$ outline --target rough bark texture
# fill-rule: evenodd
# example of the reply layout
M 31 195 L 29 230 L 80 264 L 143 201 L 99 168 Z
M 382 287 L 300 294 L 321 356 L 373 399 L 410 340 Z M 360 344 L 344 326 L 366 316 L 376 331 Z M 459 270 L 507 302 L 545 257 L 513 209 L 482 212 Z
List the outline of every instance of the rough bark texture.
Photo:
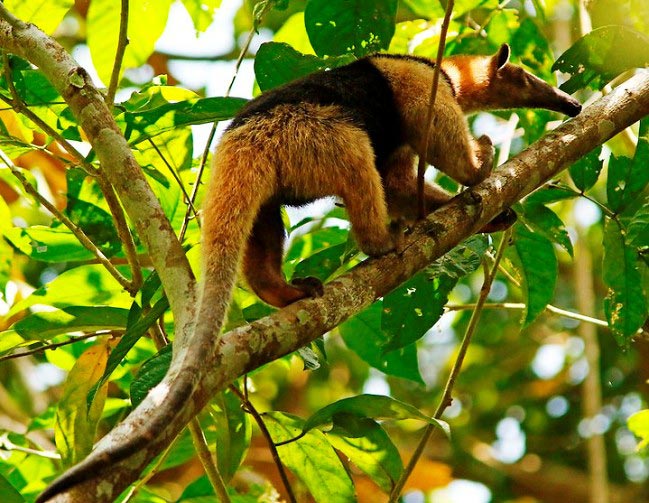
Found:
M 502 210 L 533 190 L 589 151 L 649 113 L 649 72 L 643 71 L 629 81 L 625 89 L 618 89 L 587 108 L 581 115 L 559 127 L 503 166 L 487 180 L 462 194 L 423 221 L 408 238 L 403 252 L 367 261 L 326 286 L 324 297 L 298 302 L 268 317 L 217 338 L 210 335 L 210 327 L 194 327 L 193 316 L 196 303 L 195 284 L 186 260 L 171 228 L 102 99 L 83 71 L 58 44 L 30 25 L 0 21 L 0 46 L 27 59 L 39 67 L 61 93 L 80 122 L 129 216 L 136 224 L 169 296 L 176 323 L 176 340 L 172 366 L 166 378 L 128 418 L 101 440 L 90 456 L 62 477 L 70 487 L 51 500 L 61 502 L 110 501 L 135 480 L 146 466 L 178 433 L 212 396 L 240 375 L 301 347 L 360 311 L 479 229 Z M 135 453 L 123 451 L 119 448 L 128 442 L 139 448 Z

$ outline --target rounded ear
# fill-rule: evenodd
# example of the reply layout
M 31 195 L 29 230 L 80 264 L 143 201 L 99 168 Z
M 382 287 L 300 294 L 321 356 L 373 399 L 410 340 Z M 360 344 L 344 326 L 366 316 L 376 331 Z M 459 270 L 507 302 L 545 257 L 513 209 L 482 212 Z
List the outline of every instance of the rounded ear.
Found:
M 510 49 L 509 45 L 505 43 L 506 44 L 502 44 L 498 51 L 492 58 L 492 62 L 493 66 L 496 71 L 500 69 L 506 65 L 509 60 L 510 56 Z

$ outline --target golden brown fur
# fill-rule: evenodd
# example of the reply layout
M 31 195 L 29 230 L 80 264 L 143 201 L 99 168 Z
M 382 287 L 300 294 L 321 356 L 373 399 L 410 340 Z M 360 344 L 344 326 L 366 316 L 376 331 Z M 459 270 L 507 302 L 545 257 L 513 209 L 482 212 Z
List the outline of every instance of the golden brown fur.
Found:
M 248 116 L 225 133 L 214 155 L 213 174 L 204 205 L 203 220 L 204 289 L 202 311 L 208 313 L 218 327 L 223 318 L 240 261 L 250 286 L 265 301 L 276 306 L 283 306 L 319 291 L 318 283 L 309 280 L 288 284 L 281 271 L 284 231 L 279 210 L 282 204 L 298 204 L 331 195 L 341 198 L 347 209 L 355 237 L 361 250 L 372 257 L 394 250 L 395 239 L 388 227 L 388 218 L 416 218 L 415 152 L 421 143 L 433 70 L 432 63 L 408 57 L 391 57 L 378 55 L 368 59 L 388 83 L 399 118 L 399 143 L 380 166 L 375 163 L 374 138 L 363 126 L 349 119 L 350 112 L 343 106 L 309 102 L 280 103 Z M 470 134 L 464 114 L 480 108 L 488 109 L 522 106 L 539 106 L 576 115 L 580 107 L 576 101 L 537 78 L 508 63 L 509 48 L 505 46 L 494 56 L 473 56 L 450 58 L 441 66 L 448 79 L 440 79 L 426 161 L 464 185 L 475 185 L 488 176 L 492 168 L 493 148 L 488 136 L 474 139 Z M 429 183 L 426 188 L 426 207 L 432 210 L 447 202 L 451 195 Z

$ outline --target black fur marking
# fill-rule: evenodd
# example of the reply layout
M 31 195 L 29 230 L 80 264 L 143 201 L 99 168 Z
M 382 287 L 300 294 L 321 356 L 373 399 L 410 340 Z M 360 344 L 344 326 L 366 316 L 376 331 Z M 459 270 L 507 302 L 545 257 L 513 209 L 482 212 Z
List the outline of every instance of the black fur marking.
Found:
M 310 103 L 323 106 L 330 105 L 339 106 L 348 113 L 340 120 L 348 120 L 367 132 L 374 150 L 378 171 L 382 171 L 390 154 L 403 143 L 403 131 L 400 117 L 389 82 L 378 68 L 374 66 L 368 58 L 363 58 L 350 64 L 326 71 L 317 72 L 264 93 L 244 106 L 231 123 L 230 130 L 241 126 L 256 116 L 267 114 L 277 105 Z

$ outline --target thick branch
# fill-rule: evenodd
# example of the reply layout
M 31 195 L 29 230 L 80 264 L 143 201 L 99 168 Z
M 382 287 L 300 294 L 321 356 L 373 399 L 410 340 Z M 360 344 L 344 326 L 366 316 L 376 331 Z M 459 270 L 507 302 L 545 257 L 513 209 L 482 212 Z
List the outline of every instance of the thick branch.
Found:
M 539 186 L 591 150 L 649 113 L 649 72 L 643 71 L 629 81 L 624 89 L 620 88 L 587 108 L 581 115 L 558 128 L 505 164 L 486 181 L 460 195 L 422 222 L 408 238 L 403 252 L 364 262 L 345 275 L 326 285 L 324 297 L 300 301 L 272 315 L 222 335 L 215 353 L 204 351 L 205 358 L 193 368 L 211 368 L 181 412 L 170 419 L 155 438 L 150 438 L 146 448 L 101 472 L 101 478 L 90 479 L 68 490 L 59 501 L 83 501 L 90 493 L 100 501 L 109 501 L 135 479 L 147 464 L 218 391 L 222 390 L 237 377 L 305 345 L 365 308 L 478 230 L 500 212 Z M 89 466 L 101 459 L 112 464 L 107 446 L 121 437 L 112 432 L 101 441 L 102 448 L 95 451 L 81 464 Z M 118 429 L 123 432 L 128 426 L 152 419 L 137 409 Z

